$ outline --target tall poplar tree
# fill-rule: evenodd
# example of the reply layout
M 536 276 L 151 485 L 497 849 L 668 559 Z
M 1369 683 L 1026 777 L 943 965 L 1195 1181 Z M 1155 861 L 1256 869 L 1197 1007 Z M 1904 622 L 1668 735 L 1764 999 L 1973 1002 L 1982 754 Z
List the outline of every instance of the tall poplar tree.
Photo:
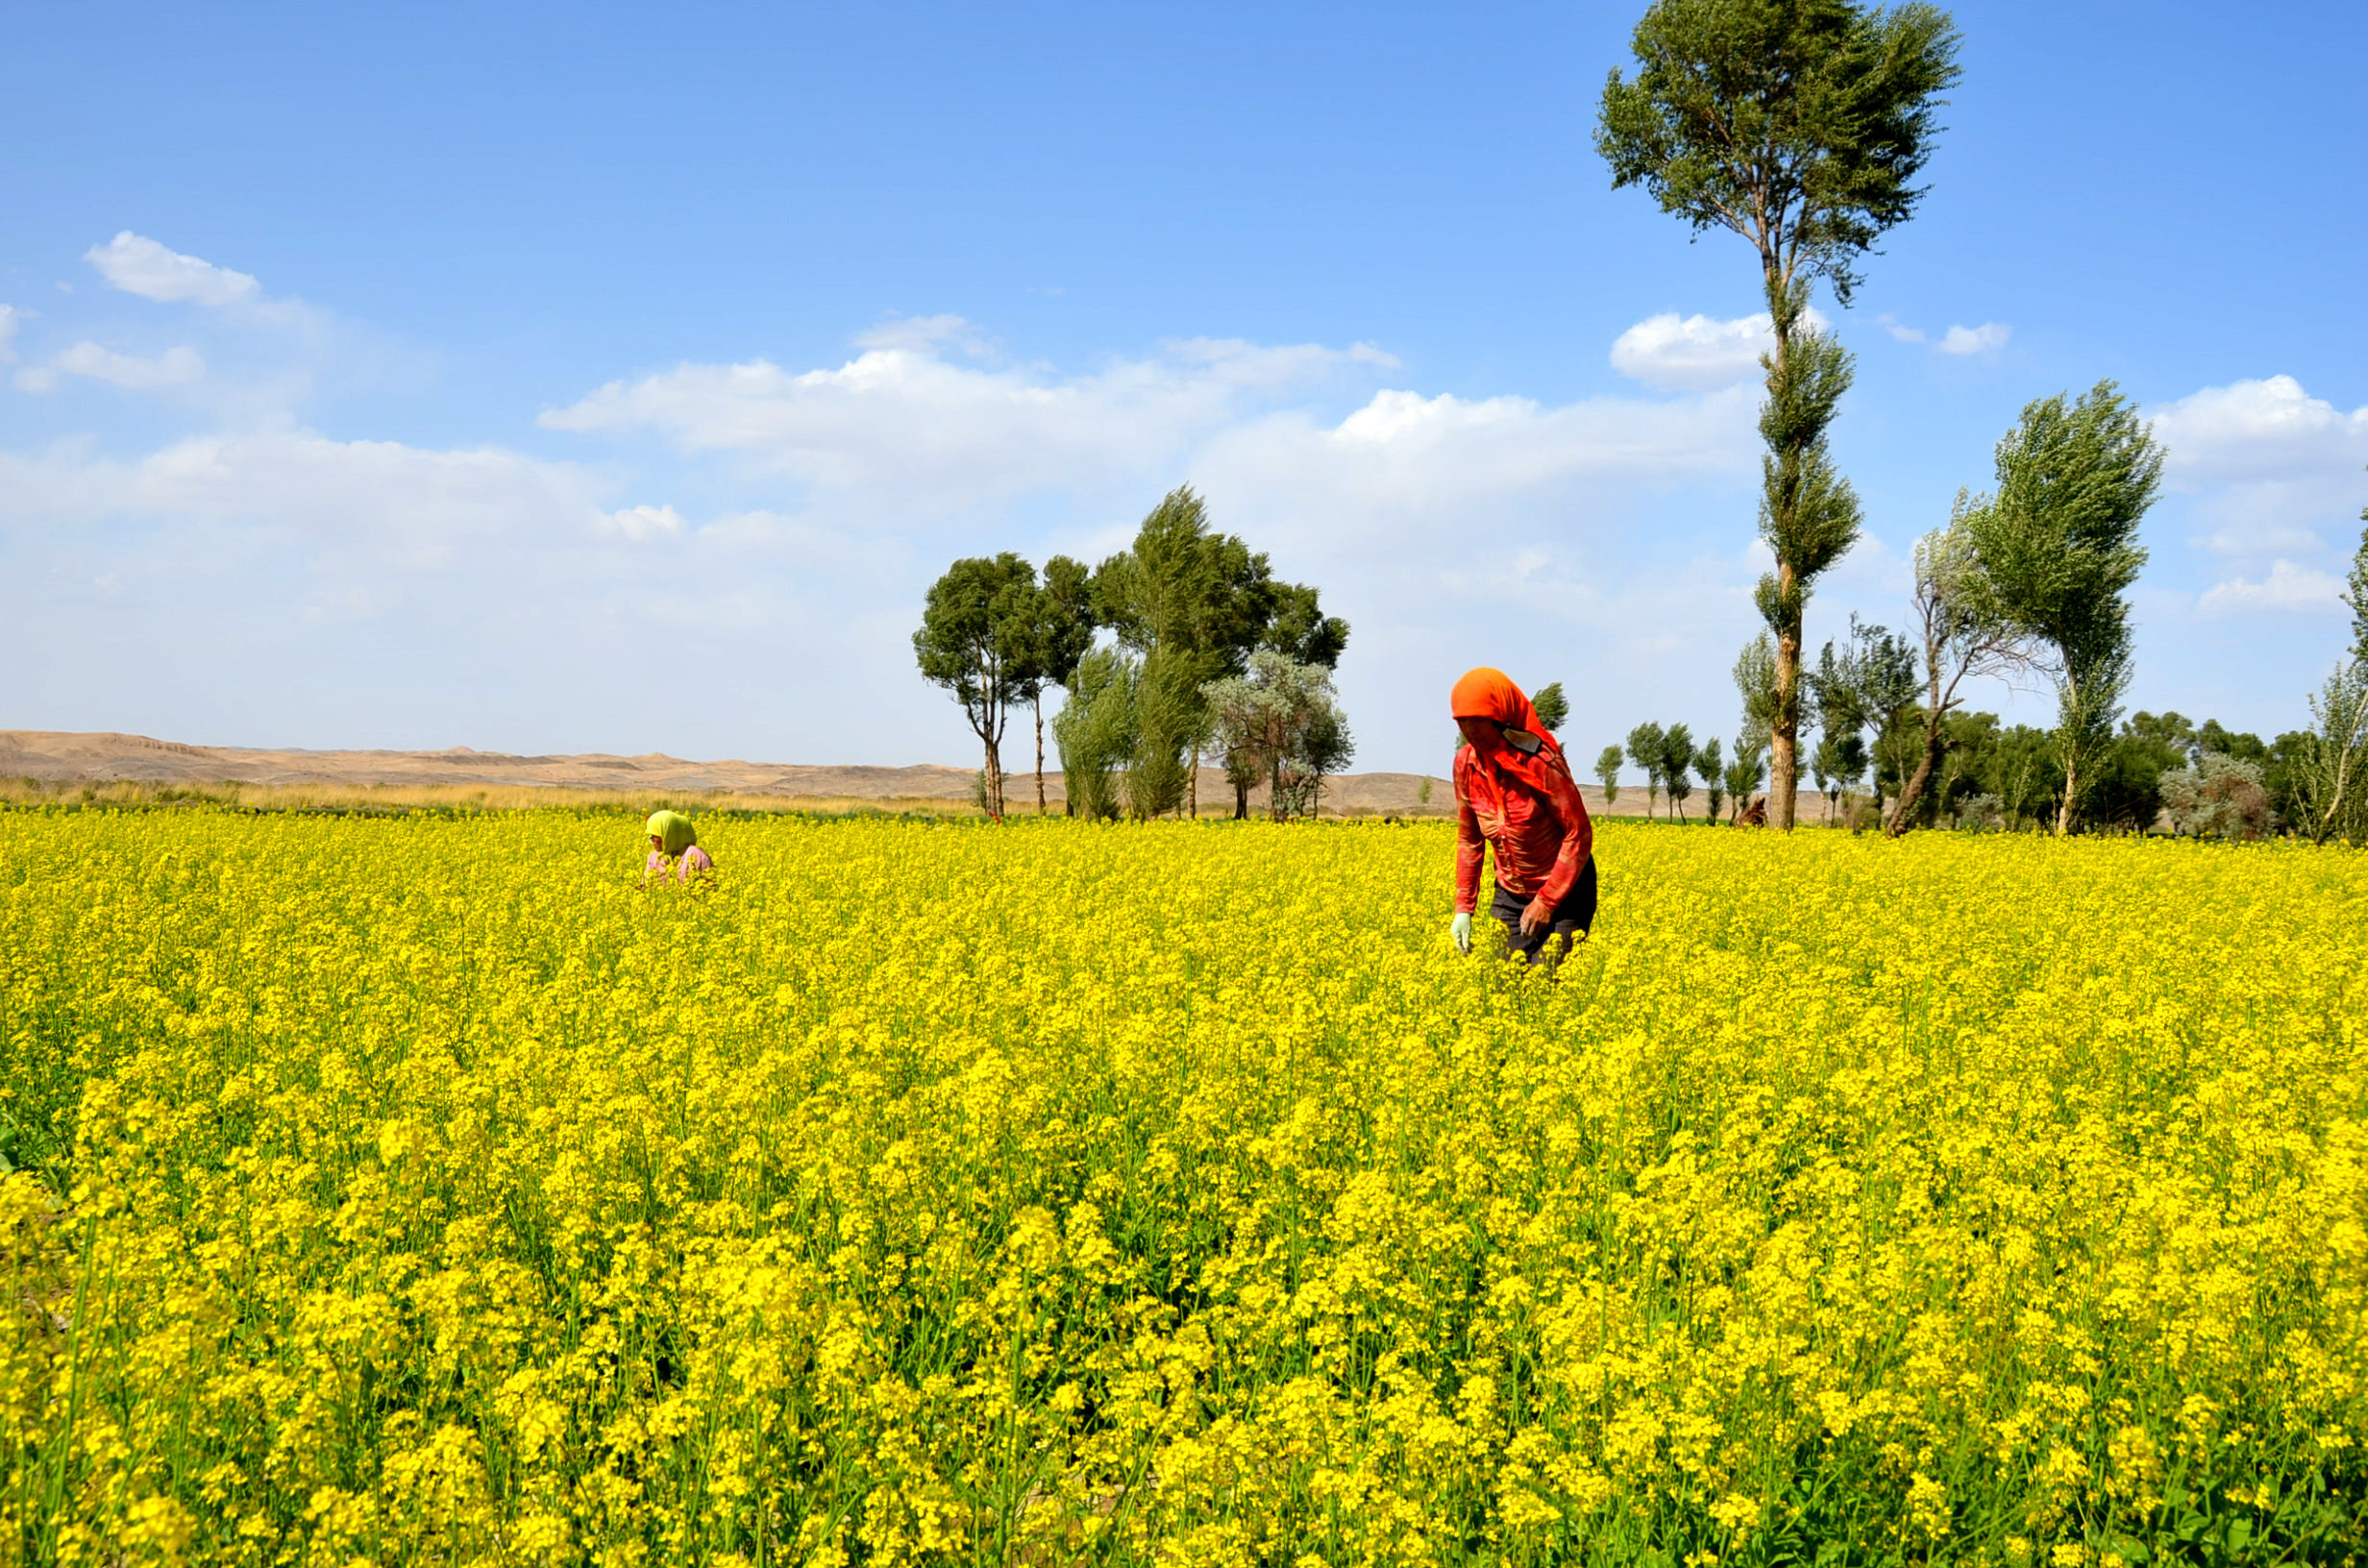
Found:
M 1776 563 L 1758 586 L 1757 603 L 1774 637 L 1771 825 L 1788 829 L 1794 821 L 1804 615 L 1812 584 L 1856 541 L 1860 518 L 1857 496 L 1832 464 L 1824 434 L 1852 378 L 1851 355 L 1809 315 L 1811 286 L 1823 278 L 1845 306 L 1859 279 L 1856 266 L 1885 231 L 1908 219 L 1923 191 L 1912 184 L 1930 157 L 1942 93 L 1959 79 L 1959 37 L 1948 12 L 1919 0 L 1886 11 L 1838 0 L 1655 0 L 1634 31 L 1635 80 L 1612 71 L 1602 97 L 1596 141 L 1618 187 L 1640 185 L 1697 233 L 1725 228 L 1755 246 L 1775 345 L 1764 358 L 1767 394 L 1759 428 L 1767 446 L 1759 525 Z

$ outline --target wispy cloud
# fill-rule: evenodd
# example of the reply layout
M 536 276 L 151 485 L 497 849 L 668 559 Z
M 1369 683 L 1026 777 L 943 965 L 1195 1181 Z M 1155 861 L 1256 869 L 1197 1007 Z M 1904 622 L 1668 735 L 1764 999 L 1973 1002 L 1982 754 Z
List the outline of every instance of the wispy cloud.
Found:
M 1887 313 L 1877 317 L 1877 322 L 1895 341 L 1911 345 L 1928 345 L 1936 352 L 1958 356 L 1968 356 L 1991 353 L 2003 348 L 2011 339 L 2012 328 L 1999 323 L 1985 323 L 1977 327 L 1951 325 L 1936 342 L 1924 331 L 1901 321 L 1893 314 Z
M 2344 608 L 2341 581 L 2331 574 L 2313 570 L 2282 558 L 2274 561 L 2266 577 L 2258 582 L 2238 577 L 2218 583 L 2202 596 L 2197 608 L 2202 615 L 2213 617 L 2263 612 L 2333 611 Z
M 146 391 L 188 384 L 203 379 L 207 367 L 197 351 L 184 344 L 149 357 L 122 354 L 86 340 L 76 343 L 44 365 L 19 371 L 14 379 L 19 389 L 41 394 L 56 390 L 64 376 L 89 379 L 128 390 Z
M 160 242 L 126 230 L 106 244 L 91 247 L 85 256 L 113 287 L 144 298 L 162 303 L 190 303 L 215 308 L 250 302 L 259 298 L 260 286 L 256 277 L 212 264 L 201 258 L 172 251 Z
M 902 350 L 927 353 L 950 348 L 977 356 L 992 352 L 992 342 L 971 323 L 957 314 L 944 313 L 913 317 L 894 317 L 854 336 L 856 347 L 867 350 Z
M 638 541 L 682 536 L 688 527 L 686 521 L 671 504 L 661 505 L 641 504 L 604 514 L 604 522 L 627 538 Z
M 1953 324 L 1935 347 L 1937 352 L 1954 355 L 1966 356 L 1994 352 L 2004 347 L 2012 334 L 2010 327 L 1995 323 L 1985 323 L 1972 328 Z

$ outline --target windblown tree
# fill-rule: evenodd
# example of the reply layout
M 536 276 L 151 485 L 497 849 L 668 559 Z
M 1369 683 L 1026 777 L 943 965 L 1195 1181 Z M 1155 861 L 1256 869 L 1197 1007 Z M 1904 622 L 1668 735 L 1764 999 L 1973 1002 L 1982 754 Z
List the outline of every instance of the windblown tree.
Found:
M 1753 244 L 1775 343 L 1764 359 L 1767 394 L 1760 424 L 1766 446 L 1759 527 L 1776 560 L 1755 596 L 1774 639 L 1771 825 L 1789 829 L 1794 821 L 1803 625 L 1812 585 L 1857 539 L 1858 498 L 1832 463 L 1825 433 L 1852 376 L 1851 356 L 1809 313 L 1811 288 L 1821 278 L 1846 306 L 1859 281 L 1857 265 L 1886 231 L 1908 219 L 1924 191 L 1912 184 L 1932 154 L 1942 92 L 1958 80 L 1959 37 L 1947 12 L 1918 0 L 1887 11 L 1839 0 L 1654 0 L 1631 37 L 1638 69 L 1633 81 L 1612 71 L 1601 99 L 1596 143 L 1618 187 L 1640 185 L 1696 233 L 1726 229 Z
M 1821 734 L 1812 754 L 1811 771 L 1827 801 L 1826 815 L 1829 821 L 1839 819 L 1845 797 L 1853 795 L 1865 772 L 1868 759 L 1863 736 L 1852 728 Z
M 1913 561 L 1913 606 L 1923 663 L 1924 692 L 1921 707 L 1922 747 L 1916 766 L 1901 786 L 1887 830 L 1893 838 L 1905 833 L 1947 749 L 1947 716 L 1961 703 L 1961 688 L 1969 677 L 2008 677 L 2034 665 L 2033 640 L 2008 619 L 1976 550 L 1971 516 L 1994 503 L 1988 495 L 1972 500 L 1961 490 L 1947 527 L 1927 534 L 1915 547 Z
M 1261 649 L 1250 654 L 1246 674 L 1211 682 L 1202 691 L 1217 740 L 1227 755 L 1229 772 L 1237 766 L 1268 782 L 1270 815 L 1278 821 L 1293 814 L 1313 815 L 1320 804 L 1323 778 L 1344 768 L 1355 750 L 1352 737 L 1335 700 L 1329 669 L 1321 665 L 1298 663 L 1272 649 Z M 1246 797 L 1237 797 L 1237 817 L 1246 816 Z
M 1737 798 L 1738 813 L 1750 804 L 1750 796 L 1765 781 L 1771 724 L 1776 708 L 1774 639 L 1764 630 L 1742 649 L 1731 672 L 1742 707 L 1742 726 L 1737 742 L 1737 761 L 1731 765 L 1727 792 Z M 1747 762 L 1751 777 L 1739 783 Z
M 2360 543 L 2350 571 L 2344 600 L 2354 613 L 2354 642 L 2351 654 L 2354 663 L 2368 666 L 2368 527 L 2364 527 Z M 2368 506 L 2363 506 L 2360 517 L 2363 524 L 2368 524 Z
M 1047 561 L 1041 585 L 1035 590 L 1023 619 L 1024 690 L 1019 693 L 1034 710 L 1035 783 L 1039 816 L 1045 815 L 1043 694 L 1047 684 L 1073 693 L 1079 664 L 1092 649 L 1096 629 L 1087 568 L 1073 558 L 1057 554 Z M 1072 798 L 1067 808 L 1073 813 L 1076 804 Z
M 1025 691 L 1029 665 L 1028 627 L 1031 604 L 1037 590 L 1035 569 L 1020 555 L 1006 551 L 994 556 L 957 559 L 928 591 L 922 625 L 912 639 L 922 674 L 953 695 L 984 747 L 984 800 L 989 815 L 1000 821 L 1004 808 L 999 747 L 1011 704 Z
M 1694 747 L 1689 726 L 1678 723 L 1662 731 L 1660 764 L 1661 783 L 1671 803 L 1674 818 L 1682 821 L 1684 818 L 1684 803 L 1692 792 L 1690 772 L 1694 758 Z
M 1115 633 L 1121 648 L 1140 656 L 1135 706 L 1136 748 L 1126 763 L 1129 812 L 1143 818 L 1182 806 L 1196 812 L 1197 760 L 1212 732 L 1202 689 L 1212 681 L 1241 674 L 1252 650 L 1264 647 L 1291 661 L 1328 669 L 1336 664 L 1348 638 L 1347 623 L 1323 613 L 1315 588 L 1276 581 L 1267 556 L 1210 527 L 1203 500 L 1187 486 L 1172 491 L 1145 518 L 1129 549 L 1099 563 L 1090 582 L 1098 620 Z
M 1646 773 L 1647 816 L 1651 819 L 1662 779 L 1664 761 L 1664 731 L 1657 723 L 1645 723 L 1633 727 L 1627 738 L 1626 748 L 1629 758 Z
M 1854 763 L 1873 762 L 1872 801 L 1878 820 L 1882 820 L 1886 774 L 1895 782 L 1908 772 L 1909 720 L 1919 690 L 1914 654 L 1905 640 L 1882 626 L 1864 625 L 1853 614 L 1847 636 L 1838 643 L 1829 639 L 1805 682 L 1825 738 L 1835 744 L 1830 761 L 1856 777 Z
M 1721 741 L 1715 736 L 1708 737 L 1695 750 L 1690 765 L 1702 781 L 1706 796 L 1706 822 L 1714 825 L 1719 816 L 1725 788 Z
M 1092 650 L 1080 660 L 1067 687 L 1067 698 L 1051 724 L 1060 756 L 1070 814 L 1092 821 L 1116 818 L 1121 808 L 1117 771 L 1133 753 L 1137 744 L 1136 702 L 1140 662 L 1116 648 Z
M 1348 639 L 1350 626 L 1344 619 L 1322 612 L 1318 589 L 1310 586 L 1269 581 L 1272 606 L 1257 646 L 1275 651 L 1294 663 L 1336 670 Z M 1263 568 L 1265 556 L 1252 557 Z
M 1764 631 L 1742 649 L 1731 673 L 1741 702 L 1743 736 L 1757 738 L 1756 749 L 1765 749 L 1775 708 L 1775 655 L 1773 639 Z
M 1532 705 L 1542 724 L 1549 731 L 1558 733 L 1567 719 L 1569 708 L 1567 698 L 1561 681 L 1552 681 L 1539 688 L 1532 696 Z
M 1812 753 L 1812 769 L 1827 797 L 1827 821 L 1837 820 L 1846 780 L 1853 785 L 1864 772 L 1868 754 L 1862 731 L 1867 723 L 1863 698 L 1847 643 L 1838 657 L 1835 643 L 1829 640 L 1821 650 L 1817 666 L 1804 676 L 1812 712 L 1820 734 Z
M 2003 622 L 2045 650 L 2060 701 L 2055 749 L 2063 779 L 2054 831 L 2065 835 L 2080 818 L 2082 796 L 2109 747 L 2131 671 L 2132 636 L 2125 595 L 2148 558 L 2137 541 L 2138 525 L 2158 492 L 2163 454 L 2145 422 L 2110 380 L 2103 380 L 2074 403 L 2060 395 L 2031 404 L 1996 450 L 1997 491 L 1989 504 L 1964 517 L 1969 539 Z
M 1765 743 L 1763 737 L 1747 733 L 1738 738 L 1735 757 L 1724 767 L 1723 781 L 1730 805 L 1729 818 L 1731 821 L 1744 810 L 1765 778 Z
M 2354 645 L 2311 701 L 2312 728 L 2297 738 L 2296 754 L 2290 766 L 2296 827 L 2317 845 L 2340 836 L 2353 844 L 2368 839 L 2368 528 L 2364 528 L 2344 597 L 2354 612 Z M 2362 521 L 2368 524 L 2368 508 L 2362 509 Z
M 1604 802 L 1607 810 L 1616 802 L 1619 791 L 1618 775 L 1625 757 L 1624 748 L 1616 743 L 1606 746 L 1599 753 L 1593 771 L 1602 787 Z

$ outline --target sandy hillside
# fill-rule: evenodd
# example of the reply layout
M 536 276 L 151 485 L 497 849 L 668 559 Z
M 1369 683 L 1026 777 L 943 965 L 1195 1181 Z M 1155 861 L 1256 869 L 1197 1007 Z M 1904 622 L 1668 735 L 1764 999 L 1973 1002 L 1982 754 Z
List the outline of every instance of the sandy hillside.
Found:
M 197 746 L 128 734 L 0 730 L 0 777 L 31 779 L 46 784 L 87 784 L 117 781 L 189 787 L 227 784 L 401 789 L 407 787 L 580 790 L 756 795 L 801 799 L 969 802 L 974 770 L 924 764 L 903 768 L 777 764 L 739 760 L 695 761 L 659 754 L 526 755 L 457 747 L 434 751 L 264 749 Z M 1349 810 L 1418 810 L 1420 775 L 1376 772 L 1345 775 L 1327 787 L 1327 804 Z M 1232 797 L 1221 772 L 1203 769 L 1199 788 L 1204 812 Z M 1036 788 L 1032 773 L 1017 772 L 1006 783 L 1013 807 L 1032 810 Z M 1053 772 L 1045 777 L 1046 798 L 1056 807 L 1064 798 L 1060 776 Z M 1448 794 L 1444 781 L 1433 781 L 1434 801 L 1444 804 Z
M 457 747 L 435 751 L 258 749 L 196 746 L 127 734 L 0 730 L 0 779 L 29 779 L 49 786 L 129 782 L 191 788 L 225 784 L 337 789 L 547 789 L 654 794 L 725 793 L 796 800 L 969 803 L 974 770 L 926 764 L 900 768 L 686 760 L 662 754 L 525 755 Z M 1443 815 L 1451 801 L 1446 780 L 1433 776 L 1428 803 L 1420 801 L 1423 774 L 1377 772 L 1344 774 L 1327 783 L 1327 811 Z M 1211 816 L 1228 808 L 1233 796 L 1221 772 L 1203 768 L 1199 781 L 1200 812 Z M 1008 775 L 1006 790 L 1011 810 L 1034 810 L 1036 778 L 1024 769 Z M 1630 786 L 1610 813 L 1641 815 L 1642 792 Z M 1064 797 L 1061 777 L 1053 771 L 1044 777 L 1046 801 L 1057 810 Z M 1601 790 L 1587 784 L 1581 793 L 1591 813 L 1606 814 Z M 1819 816 L 1824 801 L 1804 791 L 1804 817 Z M 1696 796 L 1690 814 L 1699 821 L 1702 800 Z M 1253 807 L 1264 805 L 1261 790 L 1252 794 Z

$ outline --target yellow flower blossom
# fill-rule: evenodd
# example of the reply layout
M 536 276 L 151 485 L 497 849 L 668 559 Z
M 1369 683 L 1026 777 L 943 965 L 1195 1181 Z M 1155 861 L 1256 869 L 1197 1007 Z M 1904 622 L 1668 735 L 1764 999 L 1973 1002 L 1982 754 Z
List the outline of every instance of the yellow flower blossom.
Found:
M 0 1562 L 83 1563 L 1447 1564 L 1816 1559 L 1821 1546 L 2015 1564 L 2181 1560 L 2194 1517 L 2263 1560 L 2340 1560 L 2368 1524 L 2368 968 L 2359 962 L 2368 856 L 2278 846 L 1601 827 L 1603 919 L 1554 979 L 1449 947 L 1452 834 L 1439 825 L 959 825 L 775 818 L 702 822 L 727 870 L 701 890 L 637 887 L 634 823 L 565 812 L 405 818 L 7 812 L 0 823 Z

